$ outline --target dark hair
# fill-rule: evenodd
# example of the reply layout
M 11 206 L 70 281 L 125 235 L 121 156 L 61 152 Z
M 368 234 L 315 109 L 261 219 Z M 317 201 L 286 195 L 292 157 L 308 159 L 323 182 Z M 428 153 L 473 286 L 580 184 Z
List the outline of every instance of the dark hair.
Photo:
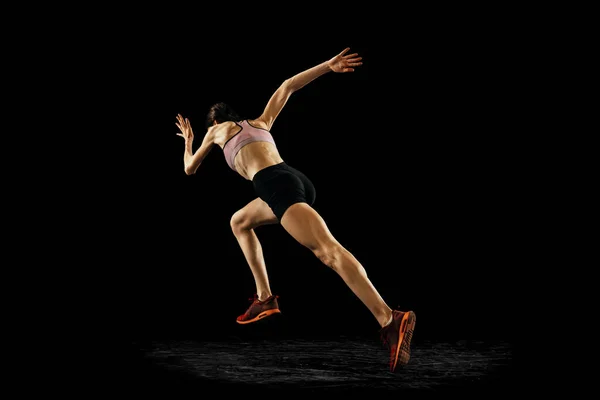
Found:
M 222 123 L 228 121 L 232 121 L 236 122 L 241 120 L 241 117 L 228 105 L 222 102 L 219 102 L 211 106 L 207 115 L 206 120 L 206 129 L 213 125 L 214 121 L 217 121 L 217 123 Z

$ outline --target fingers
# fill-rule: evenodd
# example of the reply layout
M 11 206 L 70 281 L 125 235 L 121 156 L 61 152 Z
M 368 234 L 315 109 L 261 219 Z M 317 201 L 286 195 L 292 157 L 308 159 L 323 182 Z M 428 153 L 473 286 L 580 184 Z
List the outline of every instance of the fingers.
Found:
M 358 56 L 358 53 L 353 53 L 343 56 L 344 63 L 345 62 L 346 67 L 356 67 L 362 65 L 362 57 Z M 353 70 L 354 69 L 351 70 L 347 68 L 343 71 L 346 72 L 352 72 Z M 349 49 L 347 47 L 346 51 Z
M 185 121 L 188 119 L 186 117 L 185 120 L 181 114 L 178 114 L 176 118 L 178 121 L 180 125 L 177 126 L 180 127 L 180 130 L 182 125 L 185 125 Z
M 174 124 L 180 129 L 181 132 L 176 133 L 176 135 L 182 137 L 187 140 L 190 136 L 191 128 L 190 123 L 188 118 L 184 118 L 180 113 L 176 117 L 177 121 L 179 121 Z
M 342 56 L 350 50 L 350 48 L 348 47 L 346 48 L 340 53 L 339 54 L 338 56 Z
M 361 59 L 362 61 L 362 57 L 356 57 L 358 58 L 349 59 L 345 60 L 345 63 L 349 65 L 354 64 L 362 64 Z
M 179 129 L 183 131 L 185 127 L 185 129 L 191 129 L 191 124 L 189 120 L 189 118 L 185 118 L 180 114 L 178 114 L 176 118 L 179 121 L 174 124 L 179 128 Z

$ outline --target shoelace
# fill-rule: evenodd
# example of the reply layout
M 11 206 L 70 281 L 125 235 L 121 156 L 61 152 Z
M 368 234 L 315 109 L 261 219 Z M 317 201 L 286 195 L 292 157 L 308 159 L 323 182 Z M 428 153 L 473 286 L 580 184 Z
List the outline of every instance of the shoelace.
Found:
M 265 301 L 260 301 L 258 295 L 256 294 L 254 294 L 253 297 L 248 299 L 251 303 L 262 303 Z M 273 298 L 278 299 L 279 297 L 278 295 L 274 295 Z

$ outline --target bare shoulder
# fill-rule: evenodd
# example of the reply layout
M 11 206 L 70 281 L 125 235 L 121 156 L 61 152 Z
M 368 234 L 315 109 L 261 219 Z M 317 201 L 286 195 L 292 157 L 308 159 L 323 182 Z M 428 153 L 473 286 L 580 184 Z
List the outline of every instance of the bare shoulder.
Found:
M 267 123 L 266 123 L 260 119 L 254 119 L 252 120 L 247 120 L 250 125 L 254 127 L 266 130 L 269 130 Z
M 240 131 L 241 127 L 233 121 L 227 121 L 222 123 L 215 126 L 210 127 L 207 132 L 207 135 L 211 135 L 210 140 L 214 143 L 218 144 L 222 147 L 230 138 Z

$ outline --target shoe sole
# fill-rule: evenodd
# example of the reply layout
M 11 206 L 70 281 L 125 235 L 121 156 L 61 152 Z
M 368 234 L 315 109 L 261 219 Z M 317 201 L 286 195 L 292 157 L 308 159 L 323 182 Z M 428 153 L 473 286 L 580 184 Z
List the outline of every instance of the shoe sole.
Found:
M 235 321 L 239 324 L 247 324 L 259 321 L 260 320 L 272 315 L 281 313 L 282 312 L 278 309 L 272 309 L 261 312 L 257 317 L 256 315 L 256 317 L 249 320 L 241 321 L 237 320 Z
M 413 335 L 416 320 L 416 316 L 413 310 L 405 313 L 400 324 L 399 333 L 399 339 L 394 362 L 392 369 L 392 373 L 394 371 L 397 365 L 403 366 L 409 363 L 410 357 L 410 345 Z

